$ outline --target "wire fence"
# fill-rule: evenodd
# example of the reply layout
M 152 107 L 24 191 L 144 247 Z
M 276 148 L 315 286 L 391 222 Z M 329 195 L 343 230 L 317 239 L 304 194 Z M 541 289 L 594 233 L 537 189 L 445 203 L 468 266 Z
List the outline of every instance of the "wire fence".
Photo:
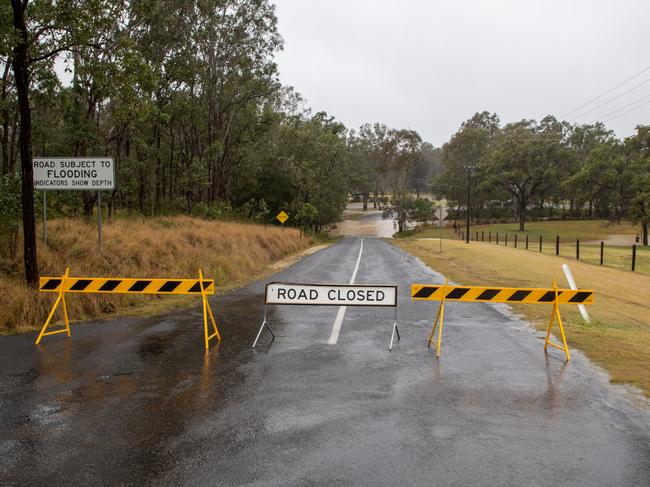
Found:
M 470 232 L 470 241 L 485 242 L 514 248 L 565 257 L 593 264 L 627 270 L 650 275 L 650 248 L 634 244 L 630 246 L 606 245 L 604 241 L 597 242 L 581 243 L 580 239 L 563 239 L 558 235 L 553 239 L 549 240 L 540 235 L 536 238 L 532 238 L 527 234 L 512 234 L 488 231 Z M 465 230 L 458 229 L 457 234 L 461 240 L 466 241 Z

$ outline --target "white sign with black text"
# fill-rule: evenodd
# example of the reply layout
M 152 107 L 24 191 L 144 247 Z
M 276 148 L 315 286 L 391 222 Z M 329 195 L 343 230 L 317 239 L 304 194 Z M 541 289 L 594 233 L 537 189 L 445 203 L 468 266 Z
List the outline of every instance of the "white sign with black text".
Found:
M 52 157 L 48 158 L 33 158 L 34 178 L 34 186 L 36 190 L 111 190 L 115 188 L 115 182 L 114 159 L 106 157 Z
M 266 289 L 265 302 L 269 305 L 325 305 L 348 306 L 386 306 L 393 307 L 397 305 L 397 286 L 360 285 L 300 284 L 272 282 L 267 284 Z

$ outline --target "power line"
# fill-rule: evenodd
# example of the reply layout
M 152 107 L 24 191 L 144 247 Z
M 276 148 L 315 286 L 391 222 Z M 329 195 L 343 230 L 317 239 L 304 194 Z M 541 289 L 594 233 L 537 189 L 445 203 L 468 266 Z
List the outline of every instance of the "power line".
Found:
M 626 94 L 649 82 L 650 82 L 650 77 L 642 82 L 608 100 L 608 101 L 604 102 L 576 117 L 573 121 L 575 122 L 580 119 L 598 109 L 601 107 L 606 105 Z
M 615 116 L 608 119 L 608 121 L 610 121 L 620 117 L 628 113 L 636 110 L 646 105 L 650 104 L 650 101 L 648 101 L 644 103 L 633 108 Z M 604 119 L 603 122 L 605 121 Z
M 568 116 L 580 110 L 595 101 L 610 93 L 616 89 L 649 70 L 650 70 L 650 66 L 649 66 L 620 83 L 606 91 L 591 99 L 582 105 L 559 117 L 563 119 Z
M 650 97 L 650 93 L 649 95 L 644 96 L 629 103 L 628 104 L 618 108 L 605 114 L 600 116 L 601 119 L 607 118 L 609 116 L 619 111 L 629 107 L 641 101 Z

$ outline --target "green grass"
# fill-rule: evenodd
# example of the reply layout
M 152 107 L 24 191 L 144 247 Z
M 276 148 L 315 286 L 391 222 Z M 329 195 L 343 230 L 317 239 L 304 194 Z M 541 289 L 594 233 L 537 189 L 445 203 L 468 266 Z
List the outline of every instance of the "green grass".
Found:
M 629 246 L 619 246 L 605 245 L 603 265 L 625 271 L 631 271 L 632 255 L 632 248 Z M 596 265 L 600 265 L 600 244 L 582 244 L 581 242 L 579 257 L 580 262 Z M 650 246 L 643 247 L 638 245 L 636 259 L 635 272 L 646 275 L 650 275 Z M 559 249 L 559 256 L 570 259 L 576 260 L 576 243 L 561 243 Z M 555 240 L 543 245 L 542 250 L 542 254 L 556 256 L 556 249 Z M 530 243 L 528 252 L 539 253 L 539 241 L 534 241 Z M 518 241 L 517 250 L 525 252 L 525 242 Z M 514 249 L 514 239 L 509 236 L 508 247 Z M 504 240 L 500 240 L 500 247 L 504 246 Z M 494 240 L 491 245 L 496 245 Z
M 509 241 L 514 240 L 514 234 L 518 235 L 519 242 L 525 241 L 525 235 L 529 236 L 530 245 L 538 244 L 540 234 L 546 245 L 554 244 L 556 236 L 560 236 L 560 242 L 575 242 L 576 238 L 584 242 L 605 239 L 610 235 L 616 235 L 620 234 L 633 235 L 640 232 L 640 227 L 628 222 L 614 223 L 604 220 L 556 220 L 548 221 L 527 222 L 525 231 L 519 232 L 517 223 L 500 223 L 485 225 L 472 225 L 470 229 L 470 238 L 475 240 L 477 231 L 480 240 L 482 231 L 486 242 L 490 231 L 494 242 L 498 231 L 501 243 L 507 233 Z M 428 227 L 423 230 L 404 232 L 403 237 L 434 238 L 439 237 L 439 230 L 434 227 Z M 448 226 L 443 229 L 443 238 L 460 239 L 458 235 L 454 233 L 452 227 Z M 461 229 L 465 229 L 461 220 Z

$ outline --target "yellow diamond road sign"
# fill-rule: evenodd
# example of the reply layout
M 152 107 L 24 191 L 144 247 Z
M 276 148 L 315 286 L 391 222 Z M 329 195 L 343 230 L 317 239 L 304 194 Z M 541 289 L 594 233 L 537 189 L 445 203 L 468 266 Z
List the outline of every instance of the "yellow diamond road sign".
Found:
M 283 225 L 289 217 L 288 214 L 283 211 L 281 211 L 276 217 L 276 219 L 280 221 Z

